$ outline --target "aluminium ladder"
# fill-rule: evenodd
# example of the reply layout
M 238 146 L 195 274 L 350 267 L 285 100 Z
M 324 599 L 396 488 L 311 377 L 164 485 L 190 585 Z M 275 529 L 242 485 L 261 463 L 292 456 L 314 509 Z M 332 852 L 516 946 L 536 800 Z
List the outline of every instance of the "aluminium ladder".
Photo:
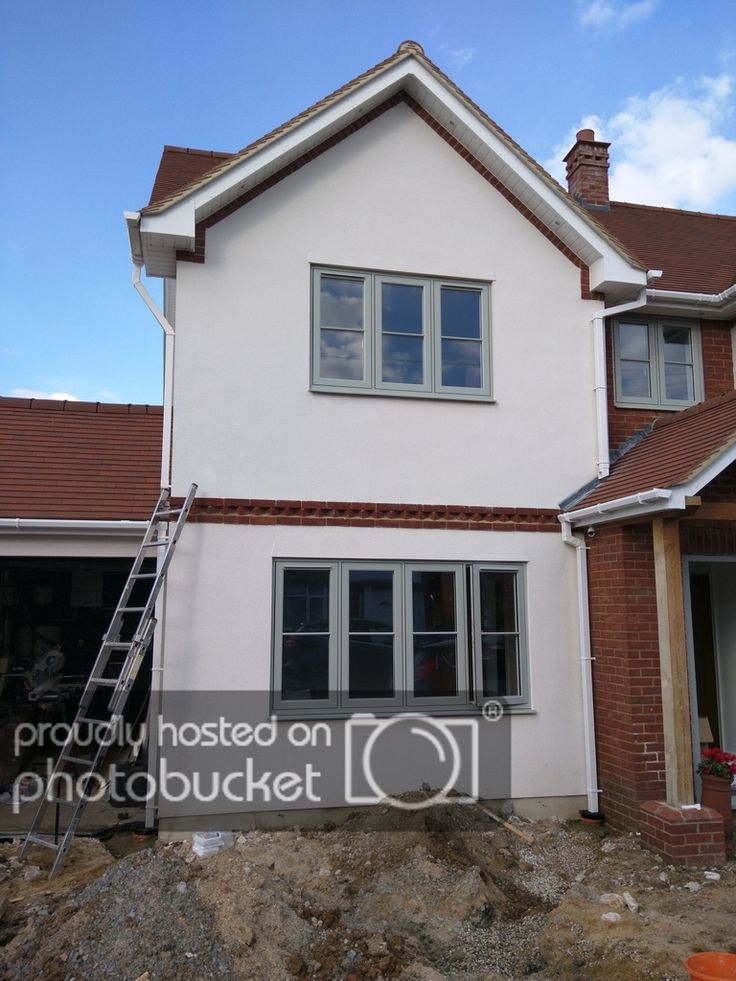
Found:
M 72 843 L 85 806 L 90 799 L 89 782 L 95 776 L 101 780 L 100 772 L 109 748 L 122 726 L 123 710 L 156 627 L 155 606 L 177 543 L 195 497 L 198 485 L 192 484 L 182 505 L 171 507 L 169 487 L 162 489 L 107 631 L 103 636 L 98 654 L 82 695 L 76 715 L 44 791 L 43 796 L 19 855 L 22 859 L 33 845 L 45 847 L 56 853 L 48 879 L 57 874 Z M 57 830 L 52 841 L 40 832 L 47 809 L 52 803 L 57 809 Z M 78 788 L 83 781 L 81 792 L 67 796 L 59 789 L 59 784 L 73 782 Z M 145 560 L 157 556 L 156 572 L 142 571 Z M 107 705 L 98 706 L 104 689 L 112 690 Z M 67 818 L 63 829 L 58 830 L 60 809 Z M 146 593 L 141 599 L 132 599 L 133 589 L 140 584 L 136 594 Z M 74 768 L 82 768 L 84 773 L 69 773 Z M 169 526 L 167 533 L 161 534 L 164 522 Z M 85 756 L 80 744 L 90 747 Z

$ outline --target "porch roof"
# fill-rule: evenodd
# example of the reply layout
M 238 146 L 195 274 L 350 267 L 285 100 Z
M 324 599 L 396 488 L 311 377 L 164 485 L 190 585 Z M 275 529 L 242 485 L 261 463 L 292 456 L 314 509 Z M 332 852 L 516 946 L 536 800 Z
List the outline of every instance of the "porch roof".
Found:
M 600 481 L 566 513 L 566 517 L 573 521 L 584 520 L 595 511 L 609 514 L 620 509 L 614 505 L 634 506 L 638 513 L 664 509 L 671 498 L 667 491 L 680 491 L 678 508 L 684 506 L 684 495 L 694 495 L 736 458 L 736 389 L 667 417 L 657 417 L 649 432 L 613 465 L 610 476 Z M 636 497 L 647 498 L 637 502 Z

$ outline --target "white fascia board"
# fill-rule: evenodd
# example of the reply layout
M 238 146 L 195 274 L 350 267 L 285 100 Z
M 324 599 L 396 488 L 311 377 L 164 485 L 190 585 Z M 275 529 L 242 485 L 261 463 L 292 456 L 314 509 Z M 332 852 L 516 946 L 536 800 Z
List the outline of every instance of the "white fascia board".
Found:
M 600 503 L 561 514 L 559 520 L 575 526 L 581 525 L 592 526 L 608 523 L 630 517 L 645 517 L 659 512 L 685 508 L 685 494 L 682 489 L 652 488 L 651 490 Z
M 529 201 L 530 210 L 542 211 L 546 208 L 556 214 L 574 236 L 583 240 L 599 257 L 591 266 L 591 289 L 605 282 L 625 283 L 640 286 L 646 286 L 646 271 L 634 267 L 572 207 L 503 140 L 489 128 L 487 124 L 468 108 L 433 75 L 419 65 L 413 73 L 419 82 L 437 99 L 443 101 L 449 110 L 455 114 L 464 127 L 485 143 L 502 164 L 518 174 L 536 198 L 536 202 Z M 550 226 L 556 234 L 560 235 L 560 229 Z
M 560 226 L 554 221 L 550 228 L 577 253 L 588 252 L 588 263 L 594 255 L 592 289 L 603 283 L 622 283 L 637 286 L 646 285 L 646 272 L 634 267 L 542 178 L 509 144 L 493 131 L 483 119 L 460 99 L 425 66 L 410 56 L 398 62 L 318 112 L 314 117 L 294 127 L 161 212 L 142 216 L 140 228 L 143 234 L 183 236 L 193 242 L 196 222 L 220 206 L 219 199 L 226 203 L 257 182 L 256 177 L 260 171 L 275 173 L 282 158 L 294 159 L 304 147 L 317 145 L 325 133 L 336 132 L 349 122 L 360 117 L 361 111 L 378 104 L 393 92 L 406 88 L 421 103 L 441 102 L 460 124 L 457 138 L 472 135 L 482 142 L 499 162 L 499 169 L 512 171 L 530 192 L 529 208 L 542 216 L 552 213 L 560 218 Z
M 736 437 L 734 442 L 722 452 L 717 455 L 705 468 L 697 473 L 683 488 L 683 492 L 688 496 L 695 496 L 709 483 L 717 477 L 731 464 L 736 460 Z
M 148 521 L 124 520 L 102 520 L 26 518 L 18 517 L 14 518 L 0 518 L 0 535 L 39 534 L 43 535 L 106 536 L 119 536 L 135 538 L 142 538 L 148 525 Z

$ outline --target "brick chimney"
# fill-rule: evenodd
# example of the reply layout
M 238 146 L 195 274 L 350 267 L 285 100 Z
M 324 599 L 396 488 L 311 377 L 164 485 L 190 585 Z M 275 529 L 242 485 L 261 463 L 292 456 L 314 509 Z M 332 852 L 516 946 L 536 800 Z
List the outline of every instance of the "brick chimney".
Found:
M 576 143 L 564 158 L 569 191 L 571 195 L 585 205 L 594 208 L 609 210 L 610 206 L 609 198 L 608 177 L 609 158 L 608 149 L 611 143 L 596 141 L 593 129 L 581 129 L 576 136 Z

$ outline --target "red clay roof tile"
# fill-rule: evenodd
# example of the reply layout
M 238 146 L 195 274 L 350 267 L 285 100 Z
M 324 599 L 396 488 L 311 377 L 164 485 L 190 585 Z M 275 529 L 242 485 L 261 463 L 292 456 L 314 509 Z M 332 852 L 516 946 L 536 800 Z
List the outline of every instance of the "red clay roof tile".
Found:
M 651 283 L 653 287 L 687 292 L 719 293 L 736 282 L 736 217 L 708 214 L 619 202 L 611 202 L 610 211 L 596 210 L 592 215 L 649 269 L 662 269 L 663 277 Z
M 231 153 L 188 148 L 166 145 L 163 150 L 148 206 L 156 204 L 182 189 L 191 183 L 198 180 L 223 161 L 233 157 Z
M 139 520 L 148 518 L 159 493 L 163 413 L 161 406 L 122 405 L 2 397 L 0 401 L 0 517 Z
M 672 488 L 686 483 L 700 472 L 709 463 L 736 442 L 736 389 L 670 416 L 656 419 L 651 432 L 630 450 L 612 467 L 611 474 L 571 509 L 576 510 L 657 488 Z

